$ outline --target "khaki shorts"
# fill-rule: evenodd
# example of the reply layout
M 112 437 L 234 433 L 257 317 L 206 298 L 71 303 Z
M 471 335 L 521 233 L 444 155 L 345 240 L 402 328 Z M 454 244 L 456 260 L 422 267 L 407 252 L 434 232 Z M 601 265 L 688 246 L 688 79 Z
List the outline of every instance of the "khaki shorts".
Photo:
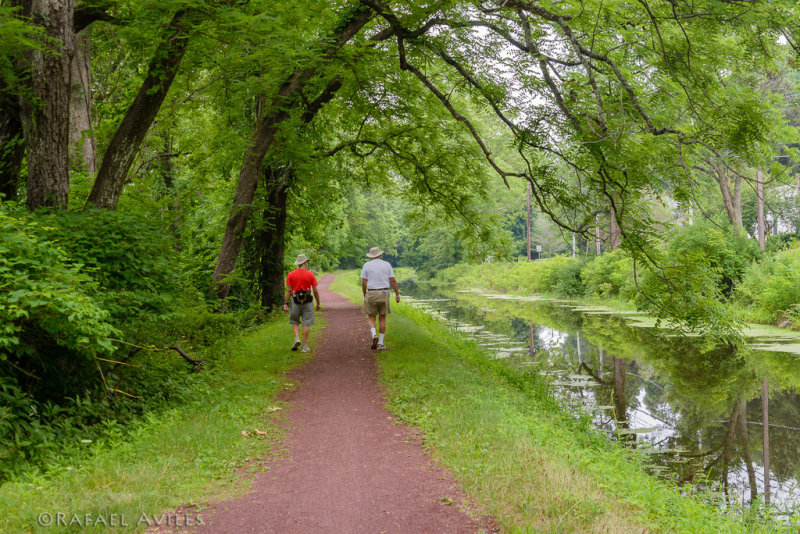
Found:
M 369 316 L 384 315 L 391 313 L 390 306 L 390 290 L 386 289 L 387 290 L 368 290 L 364 298 L 363 310 L 365 314 Z
M 302 326 L 312 326 L 315 322 L 315 309 L 314 302 L 307 302 L 303 304 L 298 304 L 291 300 L 290 303 L 289 320 L 290 324 L 300 324 L 302 319 Z

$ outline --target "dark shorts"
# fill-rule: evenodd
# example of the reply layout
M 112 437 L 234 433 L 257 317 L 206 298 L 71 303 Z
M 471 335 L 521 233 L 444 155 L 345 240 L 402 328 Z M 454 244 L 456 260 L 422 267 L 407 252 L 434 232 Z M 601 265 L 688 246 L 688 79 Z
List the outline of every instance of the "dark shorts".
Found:
M 289 320 L 290 324 L 301 324 L 301 318 L 303 326 L 312 326 L 315 322 L 315 306 L 313 301 L 302 304 L 297 304 L 292 300 L 290 301 Z

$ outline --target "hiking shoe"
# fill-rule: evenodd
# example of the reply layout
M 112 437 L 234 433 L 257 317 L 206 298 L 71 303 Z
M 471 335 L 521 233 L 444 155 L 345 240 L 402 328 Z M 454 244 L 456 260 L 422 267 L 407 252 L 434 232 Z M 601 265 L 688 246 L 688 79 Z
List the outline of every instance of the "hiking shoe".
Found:
M 300 350 L 300 352 L 306 353 L 311 352 L 311 350 L 309 346 L 304 344 Z
M 378 339 L 380 339 L 376 336 L 375 335 L 372 339 L 371 345 L 371 349 L 375 350 L 378 346 Z
M 301 344 L 302 343 L 298 340 L 296 340 L 292 346 L 291 349 L 293 351 L 297 351 Z
M 377 350 L 386 350 L 389 348 L 383 344 L 378 344 L 377 346 Z

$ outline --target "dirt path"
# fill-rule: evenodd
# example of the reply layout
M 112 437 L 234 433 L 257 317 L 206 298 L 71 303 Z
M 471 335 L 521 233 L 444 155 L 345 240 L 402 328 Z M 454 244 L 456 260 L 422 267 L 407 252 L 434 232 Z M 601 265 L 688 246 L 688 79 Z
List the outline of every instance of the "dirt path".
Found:
M 359 308 L 328 289 L 333 277 L 329 275 L 320 280 L 321 299 L 328 325 L 313 352 L 311 362 L 291 375 L 298 387 L 285 397 L 291 406 L 286 415 L 290 428 L 287 457 L 270 463 L 269 470 L 257 477 L 250 493 L 235 500 L 214 503 L 202 516 L 208 525 L 198 532 L 228 533 L 326 533 L 456 533 L 494 531 L 489 522 L 472 520 L 451 501 L 463 502 L 463 496 L 447 473 L 435 465 L 422 449 L 411 430 L 395 423 L 384 408 L 384 393 L 378 381 L 374 352 L 369 349 L 369 330 Z M 291 331 L 287 323 L 286 333 L 287 351 L 291 341 Z M 386 343 L 391 347 L 391 319 Z

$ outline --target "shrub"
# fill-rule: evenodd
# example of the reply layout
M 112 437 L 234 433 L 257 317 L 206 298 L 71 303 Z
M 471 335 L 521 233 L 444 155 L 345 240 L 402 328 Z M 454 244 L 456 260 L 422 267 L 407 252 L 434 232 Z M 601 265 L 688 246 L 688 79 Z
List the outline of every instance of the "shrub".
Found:
M 0 317 L 0 360 L 10 359 L 14 366 L 55 374 L 56 383 L 68 380 L 67 371 L 74 371 L 97 354 L 108 354 L 114 350 L 108 338 L 118 335 L 118 330 L 111 325 L 109 314 L 97 302 L 98 284 L 82 271 L 81 265 L 70 262 L 62 250 L 37 235 L 42 233 L 42 228 L 12 205 L 4 204 L 0 206 Z M 39 374 L 39 380 L 46 378 Z
M 745 271 L 755 259 L 760 258 L 761 252 L 755 241 L 747 237 L 745 233 L 732 227 L 719 227 L 704 222 L 684 227 L 675 231 L 668 244 L 669 263 L 679 264 L 683 259 L 695 255 L 706 259 L 709 268 L 717 273 L 715 282 L 720 293 L 725 297 L 730 297 L 735 284 L 739 282 Z
M 633 262 L 621 248 L 596 257 L 584 265 L 580 275 L 587 296 L 604 298 L 617 296 L 630 299 L 635 296 L 636 290 L 633 273 Z
M 800 246 L 796 246 L 767 257 L 761 262 L 752 264 L 746 271 L 740 284 L 736 286 L 735 294 L 736 300 L 742 304 L 751 307 L 752 319 L 768 322 L 777 322 L 789 318 L 795 325 L 800 325 L 800 257 Z

